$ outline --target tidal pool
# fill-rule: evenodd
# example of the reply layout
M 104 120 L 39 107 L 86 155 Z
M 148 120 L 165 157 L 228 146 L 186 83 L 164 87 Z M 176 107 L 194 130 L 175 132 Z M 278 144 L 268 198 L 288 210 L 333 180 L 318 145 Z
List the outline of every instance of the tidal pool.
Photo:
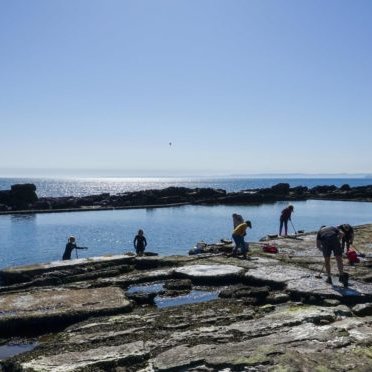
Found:
M 232 227 L 232 213 L 237 213 L 252 221 L 252 228 L 247 232 L 246 241 L 257 241 L 265 235 L 278 233 L 280 211 L 289 204 L 283 201 L 270 204 L 243 206 L 186 206 L 163 208 L 147 208 L 131 210 L 115 210 L 23 215 L 0 215 L 0 268 L 36 263 L 49 262 L 61 259 L 69 235 L 76 236 L 78 245 L 90 248 L 77 252 L 80 258 L 122 253 L 134 250 L 133 240 L 139 228 L 143 229 L 148 243 L 146 250 L 161 255 L 185 255 L 200 241 L 213 244 L 221 239 L 231 239 Z M 354 225 L 372 223 L 372 203 L 337 201 L 309 200 L 293 202 L 294 210 L 292 221 L 295 229 L 307 232 L 318 230 L 321 225 L 335 225 L 343 223 Z M 293 228 L 289 225 L 289 232 L 293 234 Z
M 192 290 L 188 293 L 180 296 L 172 297 L 157 296 L 154 301 L 158 308 L 163 308 L 179 306 L 188 304 L 205 302 L 217 299 L 219 295 L 219 291 Z
M 33 350 L 38 344 L 36 343 L 38 342 L 31 342 L 29 343 L 10 343 L 3 345 L 0 346 L 0 360 L 4 360 L 16 355 Z

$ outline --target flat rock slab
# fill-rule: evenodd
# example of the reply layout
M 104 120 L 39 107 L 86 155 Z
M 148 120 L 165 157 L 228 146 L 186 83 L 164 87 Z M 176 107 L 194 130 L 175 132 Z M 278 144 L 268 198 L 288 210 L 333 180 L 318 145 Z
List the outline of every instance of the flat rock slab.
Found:
M 127 286 L 140 283 L 153 282 L 170 279 L 173 277 L 173 269 L 159 269 L 155 270 L 150 270 L 139 273 L 130 273 L 114 277 L 98 279 L 93 285 L 99 286 L 110 285 L 114 286 L 127 287 Z
M 129 255 L 110 255 L 106 256 L 101 256 L 68 260 L 54 261 L 53 262 L 37 264 L 12 267 L 0 270 L 0 280 L 9 285 L 9 284 L 18 283 L 31 280 L 35 277 L 53 271 L 71 269 L 77 267 L 94 266 L 97 264 L 118 265 L 131 263 L 134 259 L 134 257 Z
M 302 278 L 309 278 L 309 279 L 315 275 L 314 271 L 289 265 L 286 265 L 276 261 L 276 265 L 263 265 L 249 270 L 245 275 L 246 280 L 252 279 L 257 281 L 261 281 L 265 283 L 273 283 L 286 284 L 293 280 L 298 280 Z
M 353 300 L 361 299 L 364 303 L 367 299 L 372 300 L 372 284 L 368 283 L 363 283 L 352 280 L 349 280 L 349 284 L 348 288 L 344 288 L 342 284 L 338 282 L 338 277 L 333 277 L 333 285 L 327 284 L 324 276 L 321 280 L 310 276 L 310 278 L 300 278 L 296 280 L 289 281 L 287 285 L 287 290 L 291 292 L 319 295 L 323 297 L 329 297 L 336 298 L 340 300 L 355 299 Z
M 263 241 L 276 245 L 279 251 L 279 252 L 283 254 L 287 254 L 291 256 L 296 256 L 307 257 L 318 256 L 322 258 L 322 255 L 319 250 L 316 246 L 316 232 L 315 232 L 302 235 L 282 237 L 272 238 L 274 239 L 267 238 Z
M 85 368 L 101 368 L 104 370 L 108 370 L 116 365 L 128 365 L 148 358 L 149 351 L 146 351 L 143 341 L 138 341 L 124 345 L 93 348 L 85 351 L 67 352 L 50 356 L 43 356 L 21 364 L 23 369 L 28 371 L 51 372 L 49 371 L 60 372 L 81 370 Z
M 117 287 L 107 287 L 105 288 L 78 289 L 66 289 L 62 288 L 38 290 L 25 292 L 2 294 L 0 298 L 0 334 L 16 333 L 17 329 L 25 328 L 33 326 L 57 327 L 95 315 L 99 315 L 112 314 L 131 311 L 132 306 L 122 290 Z
M 174 275 L 182 277 L 186 277 L 197 283 L 203 282 L 203 283 L 226 282 L 236 280 L 244 274 L 245 270 L 239 266 L 218 264 L 207 264 L 203 265 L 197 264 L 174 269 Z
M 372 284 L 368 283 L 362 283 L 351 279 L 349 282 L 349 288 L 344 288 L 338 281 L 337 277 L 333 278 L 334 285 L 326 284 L 325 277 L 321 278 L 315 278 L 316 273 L 308 269 L 279 263 L 274 266 L 262 266 L 249 270 L 245 275 L 246 281 L 251 281 L 260 282 L 264 284 L 279 284 L 285 286 L 287 290 L 292 293 L 296 293 L 302 295 L 314 295 L 324 297 L 341 299 L 350 298 L 358 299 L 372 298 Z
M 200 367 L 207 365 L 213 370 L 220 370 L 224 367 L 230 366 L 232 370 L 242 371 L 251 366 L 263 367 L 254 370 L 264 371 L 268 370 L 263 365 L 276 365 L 278 370 L 302 370 L 303 368 L 292 369 L 287 366 L 295 364 L 294 360 L 298 360 L 300 366 L 309 365 L 310 370 L 315 370 L 321 366 L 326 366 L 323 370 L 340 370 L 340 367 L 334 369 L 330 368 L 334 360 L 340 365 L 348 366 L 344 370 L 350 370 L 352 366 L 365 364 L 367 371 L 372 365 L 367 354 L 364 358 L 362 350 L 354 354 L 350 354 L 344 351 L 337 353 L 340 348 L 346 348 L 351 342 L 370 343 L 370 326 L 356 319 L 347 319 L 337 323 L 335 311 L 328 309 L 322 309 L 318 307 L 286 307 L 263 318 L 236 322 L 226 326 L 202 328 L 192 334 L 192 344 L 186 342 L 175 347 L 169 348 L 156 356 L 150 361 L 155 370 L 161 371 L 176 370 L 187 370 L 192 367 L 196 370 Z M 208 336 L 207 330 L 212 334 L 220 338 L 212 343 L 205 342 Z M 222 342 L 221 335 L 230 336 Z M 186 334 L 178 340 L 186 341 Z M 234 340 L 233 336 L 234 332 L 239 334 Z M 324 352 L 328 354 L 320 359 Z

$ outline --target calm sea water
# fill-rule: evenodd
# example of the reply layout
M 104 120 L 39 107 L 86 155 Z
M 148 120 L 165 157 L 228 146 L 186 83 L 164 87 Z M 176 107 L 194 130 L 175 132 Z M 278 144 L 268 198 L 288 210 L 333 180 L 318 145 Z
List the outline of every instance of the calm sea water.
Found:
M 52 196 L 56 197 L 63 196 L 80 196 L 107 193 L 114 194 L 131 191 L 135 191 L 153 189 L 160 189 L 172 186 L 186 187 L 191 188 L 202 188 L 207 187 L 224 189 L 229 192 L 255 188 L 261 188 L 270 187 L 278 183 L 283 182 L 289 183 L 291 187 L 300 186 L 304 186 L 313 187 L 319 185 L 335 185 L 339 187 L 344 184 L 348 184 L 352 186 L 372 185 L 372 178 L 210 178 L 202 177 L 200 178 L 0 178 L 0 190 L 9 190 L 12 185 L 18 183 L 34 183 L 37 188 L 37 193 L 39 197 Z
M 247 234 L 247 241 L 256 241 L 267 234 L 277 233 L 279 213 L 287 203 L 278 201 L 277 203 L 257 206 L 187 206 L 169 208 L 82 212 L 24 215 L 0 215 L 0 268 L 17 265 L 60 260 L 69 234 L 76 235 L 78 245 L 89 246 L 88 250 L 78 251 L 79 257 L 84 257 L 123 253 L 127 251 L 133 251 L 133 238 L 139 228 L 143 228 L 149 244 L 148 250 L 164 255 L 186 254 L 200 239 L 212 244 L 222 238 L 230 238 L 232 227 L 232 213 L 236 212 L 242 214 L 245 219 L 251 219 L 253 227 Z M 294 202 L 295 211 L 292 220 L 296 230 L 315 231 L 322 225 L 348 223 L 352 225 L 370 223 L 372 219 L 372 203 L 328 201 L 310 201 Z

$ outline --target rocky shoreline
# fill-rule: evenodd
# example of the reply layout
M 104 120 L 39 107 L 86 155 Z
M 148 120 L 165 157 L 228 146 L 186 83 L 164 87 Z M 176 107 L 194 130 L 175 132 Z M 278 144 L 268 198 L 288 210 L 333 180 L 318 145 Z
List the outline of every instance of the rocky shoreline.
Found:
M 252 189 L 229 193 L 222 189 L 202 188 L 169 187 L 164 189 L 147 190 L 135 192 L 129 192 L 113 195 L 106 193 L 81 197 L 37 197 L 36 186 L 32 184 L 20 184 L 12 185 L 10 190 L 0 190 L 0 214 L 21 213 L 41 213 L 96 210 L 162 207 L 192 204 L 217 205 L 240 205 L 270 203 L 286 200 L 290 201 L 316 199 L 330 200 L 361 201 L 372 202 L 372 185 L 365 186 L 351 187 L 347 184 L 337 187 L 333 185 L 327 186 L 318 186 L 311 188 L 300 186 L 291 188 L 288 183 L 280 183 L 269 188 Z
M 216 243 L 214 252 L 187 256 L 145 256 L 125 255 L 96 257 L 9 268 L 0 271 L 0 360 L 0 370 L 5 371 L 184 371 L 311 371 L 315 370 L 338 371 L 368 371 L 372 369 L 372 225 L 355 226 L 355 246 L 366 255 L 359 263 L 350 267 L 345 259 L 345 269 L 350 275 L 349 289 L 338 285 L 336 263 L 332 263 L 335 284 L 331 286 L 317 276 L 322 271 L 323 259 L 315 246 L 315 232 L 284 238 L 265 238 L 265 242 L 252 243 L 248 261 L 230 256 L 233 245 L 229 242 Z M 265 253 L 262 248 L 267 243 L 278 246 L 278 254 Z M 2 352 L 8 357 L 1 357 Z

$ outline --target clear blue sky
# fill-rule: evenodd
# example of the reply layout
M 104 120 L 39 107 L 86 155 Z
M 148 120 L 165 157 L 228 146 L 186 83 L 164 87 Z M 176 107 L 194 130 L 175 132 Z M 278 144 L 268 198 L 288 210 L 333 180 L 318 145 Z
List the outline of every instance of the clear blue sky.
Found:
M 282 173 L 372 173 L 372 0 L 133 0 L 0 0 L 0 176 L 11 172 L 30 173 L 48 169 L 81 172 L 88 169 L 123 175 L 158 175 Z

